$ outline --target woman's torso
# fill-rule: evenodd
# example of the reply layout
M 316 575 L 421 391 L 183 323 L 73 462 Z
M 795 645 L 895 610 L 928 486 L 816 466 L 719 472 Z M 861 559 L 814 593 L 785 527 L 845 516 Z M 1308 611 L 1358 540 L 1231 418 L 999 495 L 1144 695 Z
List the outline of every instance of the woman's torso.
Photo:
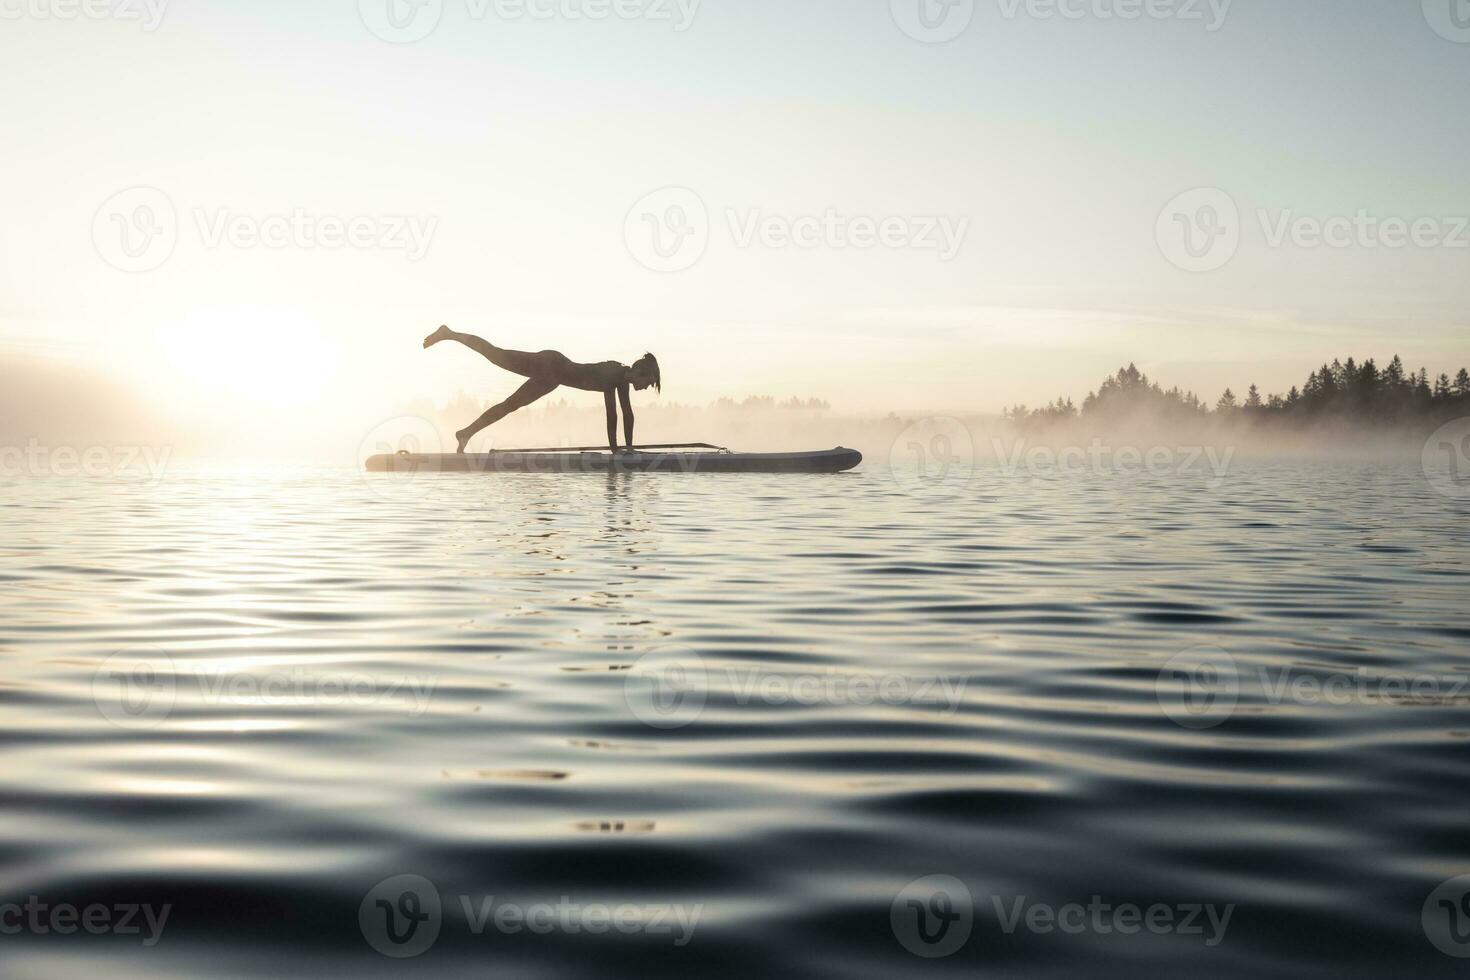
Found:
M 586 364 L 575 362 L 556 352 L 542 352 L 556 355 L 556 371 L 558 383 L 565 386 L 590 391 L 606 391 L 614 388 L 623 380 L 627 369 L 617 361 L 607 361 L 594 364 Z

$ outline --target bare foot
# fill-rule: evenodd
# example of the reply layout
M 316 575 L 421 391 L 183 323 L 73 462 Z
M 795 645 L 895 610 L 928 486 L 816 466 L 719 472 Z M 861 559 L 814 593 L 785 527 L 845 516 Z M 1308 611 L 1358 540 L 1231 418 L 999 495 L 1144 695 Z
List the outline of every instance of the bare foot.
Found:
M 427 337 L 423 342 L 423 347 L 426 349 L 431 347 L 437 343 L 447 339 L 451 331 L 446 324 Z
M 471 435 L 462 431 L 455 433 L 458 441 L 457 454 L 465 454 L 467 445 Z

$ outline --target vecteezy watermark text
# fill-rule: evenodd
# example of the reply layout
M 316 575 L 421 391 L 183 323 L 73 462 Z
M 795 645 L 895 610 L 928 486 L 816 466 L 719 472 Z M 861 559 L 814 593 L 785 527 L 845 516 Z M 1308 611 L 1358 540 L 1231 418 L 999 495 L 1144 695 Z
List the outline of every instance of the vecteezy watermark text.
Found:
M 14 936 L 24 933 L 35 935 L 88 933 L 94 935 L 142 935 L 146 927 L 147 933 L 142 940 L 143 947 L 153 947 L 159 942 L 173 906 L 166 903 L 157 908 L 150 904 L 122 903 L 111 904 L 95 903 L 79 906 L 67 903 L 49 903 L 32 894 L 23 904 L 15 902 L 0 904 L 0 935 Z
M 1044 935 L 1053 933 L 1132 936 L 1142 933 L 1196 937 L 1207 947 L 1217 947 L 1224 939 L 1236 907 L 1234 903 L 1155 902 L 1142 905 L 1131 902 L 1115 902 L 1095 894 L 1086 902 L 1051 903 L 1034 901 L 1025 895 L 999 896 L 989 897 L 996 923 L 1006 936 L 1021 932 Z M 890 908 L 890 926 L 897 941 L 910 952 L 925 959 L 952 956 L 967 944 L 975 925 L 976 907 L 970 890 L 964 882 L 950 875 L 936 874 L 911 881 L 895 896 Z
M 438 228 L 438 217 L 401 214 L 370 214 L 342 215 L 315 213 L 298 206 L 287 212 L 257 214 L 237 212 L 229 208 L 194 207 L 189 213 L 197 240 L 203 248 L 334 250 L 346 249 L 402 252 L 414 263 L 426 257 Z M 92 238 L 100 257 L 123 272 L 148 272 L 165 264 L 177 247 L 184 225 L 170 196 L 155 187 L 138 186 L 116 193 L 100 206 L 93 219 Z
M 1470 216 L 1408 216 L 1378 215 L 1363 207 L 1351 214 L 1307 215 L 1290 208 L 1256 208 L 1255 215 L 1266 248 L 1393 250 L 1408 249 L 1470 250 Z M 1174 266 L 1189 272 L 1215 272 L 1230 263 L 1238 253 L 1244 239 L 1245 223 L 1235 199 L 1222 189 L 1209 187 L 1190 190 L 1173 198 L 1158 215 L 1155 228 L 1156 241 L 1164 257 Z
M 938 252 L 939 261 L 949 262 L 958 254 L 970 225 L 970 218 L 932 215 L 870 217 L 863 215 L 846 215 L 830 208 L 820 214 L 794 215 L 767 214 L 758 208 L 740 209 L 730 208 L 724 212 L 735 247 L 743 249 L 757 245 L 770 249 L 851 249 L 928 250 Z
M 1039 934 L 1058 932 L 1066 934 L 1131 935 L 1147 932 L 1156 935 L 1200 936 L 1205 947 L 1213 948 L 1223 941 L 1235 908 L 1234 902 L 1220 906 L 1213 903 L 1154 903 L 1144 906 L 1128 902 L 1112 903 L 1095 894 L 1087 904 L 1072 902 L 1059 905 L 1030 901 L 1026 895 L 1019 895 L 1008 900 L 992 895 L 991 902 L 1002 931 L 1009 935 L 1019 930 Z
M 468 933 L 478 937 L 490 931 L 502 934 L 616 934 L 667 937 L 675 947 L 685 947 L 692 939 L 704 909 L 702 902 L 693 905 L 586 902 L 575 901 L 569 896 L 561 896 L 555 901 L 515 903 L 493 895 L 458 895 L 458 907 Z M 435 943 L 446 921 L 445 905 L 435 885 L 421 875 L 405 874 L 384 879 L 368 891 L 359 907 L 359 925 L 366 942 L 378 952 L 391 958 L 410 958 L 426 952 Z
M 1224 24 L 1234 0 L 995 0 L 1002 19 L 1009 21 L 1025 18 L 1038 21 L 1174 21 L 1203 25 L 1207 32 L 1217 32 Z M 891 14 L 896 25 L 908 36 L 925 43 L 940 44 L 956 39 L 971 26 L 977 7 L 977 0 L 890 0 Z
M 996 0 L 1005 20 L 1014 20 L 1021 16 L 1036 20 L 1099 21 L 1173 20 L 1182 22 L 1203 24 L 1204 30 L 1214 33 L 1224 26 L 1234 0 Z
M 1326 248 L 1400 249 L 1408 247 L 1424 249 L 1470 249 L 1470 217 L 1379 217 L 1362 208 L 1351 216 L 1331 216 L 1324 218 L 1296 214 L 1292 209 L 1259 209 L 1257 215 L 1268 247 L 1281 248 L 1288 242 L 1299 248 Z
M 990 437 L 990 449 L 999 473 L 1010 480 L 1018 477 L 1048 479 L 1139 473 L 1162 477 L 1198 472 L 1210 476 L 1210 487 L 1217 486 L 1227 475 L 1236 453 L 1235 447 L 1158 445 L 1149 446 L 1113 445 L 1094 437 L 1086 444 L 1054 445 L 1029 443 L 1025 437 Z M 959 419 L 934 415 L 909 424 L 895 439 L 889 453 L 889 470 L 902 492 L 917 496 L 959 495 L 968 491 L 977 474 L 977 458 L 970 428 Z
M 170 0 L 0 0 L 0 20 L 67 21 L 87 20 L 94 21 L 140 22 L 144 32 L 155 32 L 162 24 Z
M 743 706 L 753 702 L 770 705 L 796 704 L 805 706 L 828 705 L 928 705 L 942 708 L 945 714 L 953 714 L 958 708 L 966 683 L 964 678 L 952 678 L 940 675 L 917 675 L 881 673 L 851 673 L 832 670 L 813 673 L 773 672 L 765 669 L 726 667 L 721 673 L 736 703 Z
M 151 728 L 165 721 L 178 702 L 180 689 L 192 683 L 194 703 L 232 707 L 248 707 L 300 705 L 374 707 L 404 710 L 416 717 L 427 711 L 438 681 L 434 677 L 378 676 L 360 673 L 332 674 L 298 668 L 245 672 L 213 668 L 191 673 L 180 672 L 171 656 L 160 651 L 123 651 L 108 657 L 93 675 L 93 696 L 100 715 L 122 728 Z
M 1470 675 L 1392 672 L 1360 667 L 1345 672 L 1319 668 L 1305 670 L 1289 664 L 1277 667 L 1257 664 L 1253 672 L 1242 671 L 1235 657 L 1218 646 L 1205 644 L 1185 650 L 1171 658 L 1161 669 L 1155 681 L 1156 698 L 1166 714 L 1181 727 L 1204 730 L 1221 725 L 1234 714 L 1246 681 L 1254 679 L 1262 703 L 1275 707 L 1290 705 L 1308 707 L 1393 706 L 1464 706 L 1470 703 Z
M 742 250 L 759 247 L 774 251 L 910 250 L 935 252 L 940 262 L 952 261 L 962 249 L 970 227 L 969 217 L 940 215 L 871 215 L 844 212 L 830 207 L 819 212 L 774 214 L 758 207 L 727 207 L 722 213 L 731 245 Z M 636 262 L 655 272 L 678 272 L 691 268 L 703 257 L 711 241 L 713 224 L 704 198 L 688 188 L 666 187 L 644 196 L 627 213 L 624 223 L 624 242 Z
M 1007 478 L 1022 475 L 1072 476 L 1124 472 L 1143 472 L 1157 477 L 1192 472 L 1209 472 L 1217 483 L 1226 476 L 1235 454 L 1235 447 L 1155 445 L 1147 448 L 1129 445 L 1111 446 L 1094 437 L 1087 446 L 1073 445 L 1056 448 L 1046 445 L 1027 446 L 1025 438 L 1011 439 L 992 438 L 992 448 L 1001 471 Z
M 654 728 L 673 729 L 693 723 L 702 713 L 712 692 L 718 692 L 741 707 L 757 704 L 773 706 L 795 705 L 806 707 L 855 705 L 924 706 L 952 714 L 959 709 L 967 679 L 933 674 L 911 674 L 830 670 L 799 671 L 725 665 L 710 668 L 699 656 L 691 653 L 667 658 L 653 653 L 640 659 L 625 676 L 624 698 L 634 715 Z
M 702 0 L 464 0 L 470 19 L 478 21 L 491 16 L 506 21 L 604 21 L 608 20 L 645 21 L 671 24 L 675 32 L 684 32 L 692 25 Z
M 693 23 L 702 0 L 464 0 L 464 13 L 470 21 L 479 22 L 492 18 L 504 23 L 558 21 L 572 24 L 613 20 L 671 24 L 676 33 L 686 32 Z M 445 0 L 358 0 L 359 13 L 363 23 L 374 36 L 393 44 L 412 44 L 432 35 L 443 19 L 446 6 Z
M 32 437 L 25 446 L 0 445 L 0 477 L 28 476 L 89 477 L 124 476 L 141 476 L 155 481 L 162 478 L 172 455 L 172 447 L 166 446 L 101 445 L 79 446 L 66 445 L 49 446 Z
M 478 936 L 490 928 L 505 934 L 515 934 L 523 931 L 540 935 L 556 932 L 601 934 L 611 932 L 671 936 L 673 946 L 682 947 L 689 943 L 703 911 L 703 905 L 618 904 L 573 902 L 569 896 L 561 896 L 558 901 L 526 904 L 498 901 L 494 895 L 476 898 L 460 895 L 460 904 L 471 933 Z
M 1274 670 L 1264 667 L 1256 668 L 1268 704 L 1284 704 L 1344 706 L 1359 704 L 1470 704 L 1470 675 L 1407 674 L 1375 671 L 1362 666 L 1351 672 L 1304 672 L 1288 666 Z
M 299 207 L 289 214 L 259 215 L 238 214 L 223 208 L 212 212 L 197 207 L 193 213 L 200 239 L 206 248 L 217 248 L 226 245 L 240 249 L 259 247 L 278 249 L 376 249 L 405 252 L 409 261 L 420 261 L 427 253 L 438 225 L 438 218 L 409 215 L 361 215 L 345 218 L 332 215 L 314 215 Z

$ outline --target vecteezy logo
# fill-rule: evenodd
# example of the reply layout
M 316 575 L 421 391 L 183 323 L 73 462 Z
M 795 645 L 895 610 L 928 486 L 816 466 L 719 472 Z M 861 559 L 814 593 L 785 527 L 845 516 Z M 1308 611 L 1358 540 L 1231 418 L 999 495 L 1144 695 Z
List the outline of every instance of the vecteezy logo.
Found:
M 134 273 L 151 271 L 163 265 L 171 256 L 178 242 L 178 217 L 172 201 L 164 192 L 152 187 L 140 186 L 118 192 L 104 202 L 95 214 L 92 227 L 92 238 L 99 255 L 112 266 L 124 272 Z
M 975 8 L 975 0 L 889 0 L 894 21 L 903 32 L 918 41 L 937 44 L 949 41 L 957 37 L 967 29 L 973 19 Z
M 1457 43 L 1470 44 L 1470 0 L 1423 0 L 1423 8 L 1425 17 L 1432 29 L 1442 37 Z
M 167 717 L 174 705 L 176 694 L 176 676 L 172 659 L 166 654 L 155 651 L 136 652 L 126 651 L 114 654 L 106 659 L 93 674 L 93 697 L 100 714 L 111 723 L 121 728 L 144 729 L 155 727 Z
M 1241 238 L 1241 225 L 1238 207 L 1228 193 L 1215 188 L 1200 188 L 1181 194 L 1168 203 L 1160 213 L 1156 223 L 1156 240 L 1164 257 L 1177 267 L 1189 272 L 1210 272 L 1222 268 L 1233 259 L 1238 250 Z
M 957 878 L 947 875 L 932 875 L 912 881 L 900 891 L 890 907 L 890 924 L 895 937 L 912 954 L 926 958 L 938 958 L 951 955 L 966 944 L 973 928 L 973 899 L 966 885 Z
M 1199 730 L 1217 727 L 1231 716 L 1239 699 L 1239 674 L 1233 657 L 1220 647 L 1199 646 L 1184 651 L 1169 660 L 1159 673 L 1155 683 L 1156 699 L 1168 717 L 1182 727 Z
M 414 43 L 425 38 L 437 28 L 443 13 L 443 0 L 358 0 L 359 13 L 363 23 L 376 37 L 389 43 L 402 44 Z
M 624 699 L 633 714 L 650 727 L 667 730 L 685 727 L 697 719 L 704 709 L 708 693 L 708 675 L 702 660 L 697 654 L 685 653 L 672 660 L 661 654 L 648 654 L 640 658 L 624 676 Z
M 625 218 L 624 233 L 626 246 L 635 260 L 648 269 L 658 272 L 677 272 L 689 269 L 701 259 L 707 248 L 710 236 L 710 225 L 707 207 L 701 197 L 693 191 L 683 187 L 666 187 L 646 195 L 632 207 Z
M 908 495 L 939 497 L 963 493 L 974 479 L 974 445 L 968 426 L 956 418 L 939 416 L 920 420 L 906 427 L 889 448 L 889 470 L 900 490 Z
M 375 493 L 389 500 L 419 499 L 425 491 L 423 483 L 415 479 L 421 474 L 439 472 L 442 468 L 438 458 L 443 451 L 444 442 L 436 425 L 430 420 L 417 416 L 400 416 L 380 423 L 364 437 L 358 448 L 356 460 L 359 471 Z M 387 468 L 368 472 L 366 463 L 375 458 Z
M 422 954 L 436 942 L 442 926 L 442 909 L 439 893 L 431 881 L 419 875 L 403 874 L 383 880 L 370 889 L 360 905 L 358 917 L 361 932 L 370 946 L 382 955 L 394 958 L 411 958 Z
M 1470 875 L 1462 875 L 1443 882 L 1429 896 L 1422 907 L 1421 920 L 1426 935 L 1436 948 L 1447 955 L 1458 958 L 1470 958 Z
M 1422 469 L 1434 492 L 1453 499 L 1470 499 L 1470 416 L 1446 423 L 1433 433 L 1425 443 L 1421 458 Z

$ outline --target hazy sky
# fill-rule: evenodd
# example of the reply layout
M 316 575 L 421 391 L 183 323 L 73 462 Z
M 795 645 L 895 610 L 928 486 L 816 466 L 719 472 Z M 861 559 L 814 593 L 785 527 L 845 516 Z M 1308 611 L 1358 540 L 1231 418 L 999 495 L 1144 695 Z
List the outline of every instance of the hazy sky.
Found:
M 1213 397 L 1226 385 L 1285 389 L 1326 357 L 1397 352 L 1438 372 L 1470 361 L 1470 234 L 1469 133 L 1470 3 L 1460 0 L 1065 0 L 1054 4 L 991 0 L 513 0 L 86 0 L 0 0 L 4 220 L 0 222 L 0 353 L 36 352 L 100 367 L 173 410 L 204 419 L 252 416 L 267 428 L 294 414 L 297 428 L 370 426 L 406 398 L 466 390 L 499 398 L 516 384 L 464 350 L 419 350 L 420 338 L 443 321 L 519 348 L 557 347 L 577 359 L 630 359 L 651 348 L 664 363 L 665 397 L 690 402 L 755 393 L 826 396 L 843 410 L 982 409 L 1082 392 L 1123 361 Z M 1300 219 L 1339 219 L 1337 245 L 1318 244 Z

